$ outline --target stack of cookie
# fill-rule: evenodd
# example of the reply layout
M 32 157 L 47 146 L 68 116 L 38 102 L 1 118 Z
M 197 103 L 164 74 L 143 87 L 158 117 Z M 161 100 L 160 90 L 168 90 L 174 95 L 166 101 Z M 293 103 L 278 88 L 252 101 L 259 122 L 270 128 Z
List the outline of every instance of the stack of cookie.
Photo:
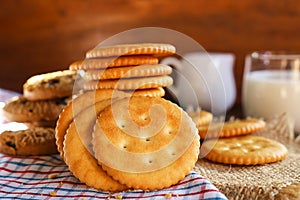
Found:
M 173 82 L 172 78 L 168 75 L 172 73 L 172 69 L 170 66 L 159 64 L 159 60 L 158 57 L 170 55 L 175 53 L 175 47 L 169 44 L 145 43 L 141 44 L 127 44 L 111 46 L 99 47 L 91 50 L 86 53 L 86 59 L 72 63 L 69 68 L 72 70 L 82 70 L 85 72 L 83 77 L 85 81 L 83 88 L 85 91 L 103 89 L 120 90 L 126 92 L 134 92 L 152 96 L 164 96 L 165 92 L 163 88 L 172 84 Z
M 23 86 L 23 95 L 21 96 L 15 97 L 8 101 L 3 108 L 2 112 L 7 121 L 24 123 L 28 126 L 28 130 L 16 132 L 16 133 L 9 131 L 2 133 L 0 138 L 1 144 L 0 150 L 4 153 L 21 155 L 30 154 L 41 154 L 57 152 L 55 144 L 54 130 L 59 114 L 71 99 L 74 84 L 76 77 L 76 72 L 68 70 L 59 71 L 36 75 L 28 79 Z M 20 149 L 26 149 L 29 144 L 31 151 L 22 152 Z M 42 147 L 44 143 L 49 150 L 44 151 Z M 32 148 L 40 146 L 42 148 Z M 19 140 L 24 142 L 19 143 Z M 46 145 L 48 142 L 50 146 Z
M 9 121 L 25 123 L 32 127 L 55 127 L 56 121 L 62 109 L 66 106 L 72 95 L 73 90 L 73 86 L 76 78 L 76 72 L 68 70 L 63 70 L 65 71 L 60 71 L 37 75 L 33 76 L 27 80 L 23 86 L 23 95 L 19 97 L 16 97 L 7 102 L 3 109 L 4 117 Z

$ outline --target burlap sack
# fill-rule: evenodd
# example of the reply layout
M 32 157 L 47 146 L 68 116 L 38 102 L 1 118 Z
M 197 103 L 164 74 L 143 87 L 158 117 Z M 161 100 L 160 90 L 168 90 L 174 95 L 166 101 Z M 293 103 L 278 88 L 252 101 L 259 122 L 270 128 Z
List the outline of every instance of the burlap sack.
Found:
M 214 163 L 205 159 L 199 159 L 194 169 L 196 171 L 211 181 L 216 187 L 230 199 L 236 199 L 234 200 L 245 199 L 300 199 L 300 144 L 296 142 L 294 132 L 289 123 L 285 114 L 283 114 L 267 122 L 266 128 L 262 131 L 255 134 L 274 139 L 284 144 L 288 149 L 288 155 L 286 159 L 280 162 L 256 166 L 242 166 L 218 164 Z

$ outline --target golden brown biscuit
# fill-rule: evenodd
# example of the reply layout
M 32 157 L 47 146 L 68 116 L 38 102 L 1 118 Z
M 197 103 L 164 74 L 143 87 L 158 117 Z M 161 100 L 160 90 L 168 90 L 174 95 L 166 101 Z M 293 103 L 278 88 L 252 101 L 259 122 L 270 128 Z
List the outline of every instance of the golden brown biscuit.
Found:
M 175 54 L 176 50 L 174 46 L 169 44 L 151 43 L 140 43 L 138 44 L 123 44 L 111 46 L 107 46 L 97 47 L 93 49 L 88 51 L 86 54 L 86 58 L 105 57 L 117 56 L 130 55 L 148 55 L 165 56 Z
M 248 134 L 254 132 L 261 130 L 265 127 L 265 122 L 262 120 L 257 119 L 253 118 L 248 118 L 250 119 L 228 121 L 228 122 L 223 123 L 217 123 L 203 126 L 199 126 L 197 127 L 201 138 L 204 139 L 204 138 L 229 137 Z
M 156 97 L 133 97 L 117 101 L 103 110 L 99 116 L 93 132 L 93 140 L 95 156 L 99 163 L 106 172 L 116 180 L 130 188 L 146 190 L 153 190 L 165 188 L 177 183 L 185 177 L 193 167 L 198 158 L 199 148 L 200 144 L 196 126 L 191 119 L 181 108 L 167 100 Z
M 160 87 L 156 88 L 145 89 L 129 90 L 115 90 L 118 91 L 123 92 L 129 96 L 144 96 L 157 97 L 161 97 L 165 95 L 165 91 L 164 88 Z M 108 91 L 110 90 L 113 91 L 113 89 L 104 89 Z
M 97 69 L 101 70 L 108 68 L 118 67 L 125 66 L 134 66 L 147 64 L 146 65 L 158 64 L 159 61 L 158 58 L 151 56 L 137 55 L 135 56 L 128 56 L 112 57 L 106 58 L 88 59 L 77 61 L 71 64 L 69 67 L 70 70 L 93 70 Z
M 248 165 L 254 165 L 270 163 L 279 161 L 283 159 L 287 156 L 287 151 L 286 147 L 277 141 L 258 136 L 246 135 L 248 136 L 240 136 L 227 138 L 217 139 L 208 140 L 203 143 L 201 147 L 201 151 L 205 156 L 209 160 L 216 162 L 227 164 Z
M 41 121 L 35 121 L 27 122 L 23 123 L 25 124 L 30 128 L 40 127 L 44 127 L 55 128 L 57 120 L 49 121 L 43 120 Z
M 197 126 L 197 127 L 199 126 L 203 126 L 209 124 L 213 119 L 213 114 L 204 110 L 200 110 L 195 112 L 190 112 L 188 113 L 189 115 Z
M 57 120 L 58 117 L 63 108 L 66 106 L 71 99 L 71 98 L 72 97 L 55 99 L 45 100 L 30 101 L 25 98 L 23 96 L 19 97 L 15 97 L 13 98 L 8 102 L 6 104 L 3 108 L 3 113 L 5 117 L 8 121 L 21 122 L 46 121 L 53 121 Z
M 57 153 L 57 148 L 55 144 L 55 133 L 53 128 L 31 128 L 26 130 L 14 131 L 4 131 L 0 136 L 0 152 L 11 155 L 41 155 L 52 154 Z
M 68 96 L 71 96 L 73 91 L 73 86 L 75 82 L 77 76 L 76 72 L 68 70 L 63 70 L 65 71 L 58 71 L 42 74 L 36 75 L 29 78 L 23 86 L 23 94 L 26 99 L 31 100 L 45 100 L 49 99 L 60 98 Z
M 164 75 L 166 76 L 145 77 L 126 79 L 110 80 L 90 81 L 85 82 L 83 86 L 85 90 L 106 89 L 131 90 L 142 89 L 148 89 L 160 87 L 165 87 L 173 84 L 173 80 L 170 76 Z
M 158 64 L 154 65 L 148 65 L 130 66 L 122 67 L 110 68 L 103 70 L 87 70 L 84 75 L 84 79 L 89 80 L 117 79 L 124 78 L 141 77 L 156 76 L 167 75 L 172 73 L 172 68 L 166 65 Z
M 98 164 L 96 159 L 93 156 L 91 145 L 91 136 L 94 125 L 98 114 L 107 106 L 111 104 L 111 100 L 109 99 L 103 101 L 98 102 L 82 111 L 75 117 L 73 122 L 70 125 L 65 136 L 64 145 L 64 151 L 65 161 L 69 168 L 72 173 L 82 182 L 92 187 L 105 191 L 121 191 L 127 188 L 116 181 L 106 174 Z
M 127 96 L 129 95 L 120 91 L 108 90 L 95 90 L 97 91 L 92 91 L 81 94 L 67 105 L 60 114 L 57 123 L 55 130 L 56 144 L 61 156 L 64 158 L 63 147 L 64 135 L 65 135 L 70 123 L 72 122 L 74 117 L 80 112 L 86 108 L 96 103 L 97 102 L 107 99 L 111 99 L 113 97 L 120 97 Z
M 62 158 L 64 158 L 63 145 L 64 137 L 69 126 L 75 116 L 80 112 L 86 108 L 100 101 L 107 100 L 105 99 L 119 98 L 128 97 L 132 95 L 132 93 L 122 92 L 123 91 L 114 90 L 108 89 L 110 90 L 97 90 L 86 92 L 80 95 L 68 104 L 63 110 L 60 114 L 56 124 L 55 132 L 56 142 L 57 147 L 60 154 Z M 148 93 L 142 92 L 137 91 L 136 93 L 133 93 L 133 96 L 143 96 Z
M 144 96 L 157 97 L 161 97 L 165 95 L 165 90 L 161 87 L 157 87 L 159 88 L 142 89 L 132 90 L 123 90 L 123 92 L 131 94 L 133 94 L 133 96 Z

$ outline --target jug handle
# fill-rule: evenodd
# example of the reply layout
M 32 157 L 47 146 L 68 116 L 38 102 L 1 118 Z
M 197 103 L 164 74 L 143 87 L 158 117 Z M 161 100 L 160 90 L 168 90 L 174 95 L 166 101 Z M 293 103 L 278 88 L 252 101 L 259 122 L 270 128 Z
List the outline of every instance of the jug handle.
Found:
M 173 78 L 174 82 L 171 86 L 167 87 L 177 96 L 178 96 L 178 78 L 178 73 L 180 73 L 182 69 L 182 62 L 178 59 L 174 57 L 167 57 L 160 61 L 160 64 L 168 65 L 173 68 L 173 73 L 172 71 L 171 77 Z M 175 69 L 175 73 L 174 71 Z

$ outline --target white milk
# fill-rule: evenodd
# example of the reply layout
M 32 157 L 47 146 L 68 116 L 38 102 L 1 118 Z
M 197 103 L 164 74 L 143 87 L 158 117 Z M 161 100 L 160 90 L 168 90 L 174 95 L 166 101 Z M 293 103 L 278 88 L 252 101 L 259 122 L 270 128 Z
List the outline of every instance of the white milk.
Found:
M 249 72 L 244 78 L 243 87 L 243 94 L 242 99 L 244 112 L 247 116 L 262 117 L 266 119 L 271 118 L 275 115 L 287 112 L 295 124 L 295 131 L 300 133 L 300 71 L 285 71 L 275 70 L 273 71 L 264 70 L 260 71 Z

